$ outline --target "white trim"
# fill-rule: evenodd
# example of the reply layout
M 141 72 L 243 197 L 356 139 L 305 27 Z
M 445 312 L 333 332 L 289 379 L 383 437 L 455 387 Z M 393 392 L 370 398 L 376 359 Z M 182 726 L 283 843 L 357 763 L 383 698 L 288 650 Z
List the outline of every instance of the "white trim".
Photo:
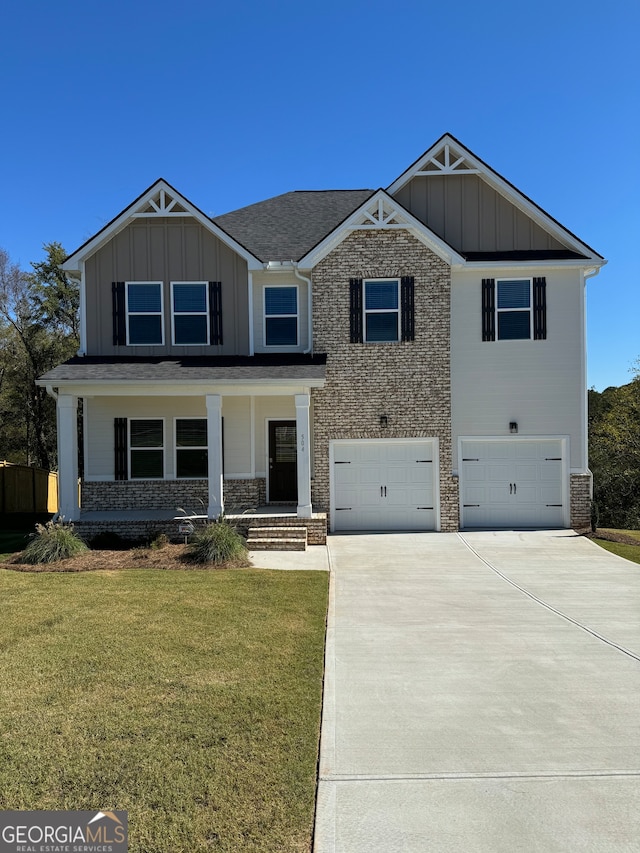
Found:
M 363 278 L 362 283 L 362 308 L 363 342 L 369 344 L 399 343 L 402 337 L 401 320 L 401 302 L 400 279 L 395 277 L 387 278 Z M 366 309 L 366 284 L 369 282 L 395 282 L 397 289 L 397 309 Z M 375 341 L 368 341 L 366 331 L 366 324 L 367 314 L 390 314 L 395 312 L 397 316 L 397 337 L 391 340 Z
M 220 394 L 205 394 L 205 401 L 207 416 L 208 450 L 208 499 L 207 514 L 210 519 L 217 519 L 224 511 L 224 483 L 223 468 L 224 464 L 223 453 L 222 418 L 223 399 Z
M 296 416 L 296 468 L 297 490 L 297 518 L 312 518 L 311 485 L 311 458 L 310 453 L 311 441 L 310 394 L 298 394 L 294 397 Z
M 77 415 L 78 397 L 74 395 L 59 394 L 56 401 L 57 441 L 59 466 L 58 489 L 58 511 L 65 521 L 76 521 L 79 516 L 78 487 L 78 474 Z
M 387 187 L 387 192 L 392 196 L 416 176 L 424 175 L 423 167 L 447 146 L 451 146 L 459 156 L 463 156 L 479 176 L 499 193 L 561 242 L 586 255 L 594 263 L 600 265 L 607 263 L 591 249 L 529 200 L 518 190 L 509 184 L 488 166 L 483 163 L 467 148 L 448 134 L 445 134 L 412 165 Z M 438 171 L 434 174 L 465 174 L 457 170 L 449 172 Z
M 494 310 L 495 332 L 495 342 L 502 341 L 534 340 L 533 293 L 533 277 L 521 276 L 519 277 L 511 277 L 495 278 L 495 306 Z M 498 308 L 498 286 L 499 282 L 524 282 L 529 281 L 529 304 L 528 308 Z M 515 312 L 523 313 L 528 312 L 529 316 L 529 336 L 526 338 L 500 338 L 499 333 L 499 324 L 498 319 L 500 313 Z
M 270 458 L 269 453 L 270 448 L 269 443 L 269 424 L 272 422 L 292 422 L 297 427 L 295 413 L 293 417 L 265 417 L 265 475 L 266 483 L 265 496 L 267 504 L 271 502 L 269 493 L 270 487 L 270 466 L 269 462 Z M 297 444 L 296 446 L 296 460 L 297 458 Z M 255 476 L 261 476 L 259 473 Z
M 80 345 L 78 355 L 83 356 L 87 354 L 87 305 L 86 282 L 86 274 L 85 263 L 83 260 L 80 265 Z
M 163 218 L 191 216 L 246 261 L 250 269 L 262 269 L 263 263 L 231 237 L 183 196 L 161 178 L 150 187 L 133 203 L 129 205 L 102 230 L 67 258 L 61 268 L 67 271 L 77 270 L 80 262 L 93 254 L 117 233 L 125 228 L 129 222 L 136 218 L 142 218 L 159 215 Z M 166 192 L 185 209 L 186 213 L 177 213 L 173 211 L 144 212 L 159 192 Z
M 136 416 L 127 418 L 128 481 L 138 481 L 151 480 L 164 481 L 168 479 L 167 474 L 167 451 L 166 428 L 166 417 L 150 417 Z M 161 477 L 133 477 L 132 472 L 131 455 L 132 451 L 144 451 L 147 450 L 162 450 L 163 473 Z M 131 440 L 131 423 L 134 421 L 162 421 L 162 435 L 163 443 L 161 448 L 153 447 L 139 447 L 133 448 Z
M 300 288 L 297 283 L 293 282 L 289 284 L 272 284 L 266 283 L 262 285 L 262 321 L 263 347 L 271 349 L 281 352 L 300 348 L 300 307 L 299 292 Z M 266 293 L 267 289 L 289 289 L 294 288 L 296 292 L 296 344 L 267 344 L 266 323 L 268 318 L 272 319 L 291 318 L 294 314 L 266 315 Z
M 248 282 L 248 336 L 249 350 L 249 355 L 252 356 L 255 354 L 254 343 L 254 307 L 253 303 L 254 299 L 253 286 L 253 272 L 249 269 L 247 282 Z
M 587 378 L 587 361 L 588 355 L 586 342 L 587 338 L 586 315 L 586 279 L 583 272 L 580 277 L 581 290 L 579 312 L 580 310 L 580 375 L 581 387 L 583 398 L 581 402 L 580 420 L 582 445 L 581 462 L 586 471 L 588 468 L 588 401 Z
M 425 437 L 365 439 L 360 438 L 340 439 L 329 439 L 329 474 L 330 496 L 330 511 L 329 515 L 331 531 L 335 531 L 335 507 L 336 501 L 335 497 L 334 464 L 334 448 L 339 445 L 344 445 L 360 443 L 375 444 L 416 444 L 431 443 L 433 448 L 433 474 L 435 531 L 439 533 L 441 529 L 440 494 L 440 442 L 438 437 Z
M 175 480 L 193 479 L 198 480 L 208 480 L 208 473 L 201 477 L 179 477 L 177 469 L 177 464 L 178 450 L 199 450 L 206 449 L 208 458 L 209 447 L 208 430 L 208 421 L 207 417 L 190 416 L 186 417 L 182 416 L 173 416 L 173 471 Z M 177 420 L 205 421 L 207 436 L 207 443 L 203 446 L 184 447 L 178 448 L 177 443 Z
M 208 282 L 204 281 L 170 281 L 170 306 L 171 338 L 173 346 L 210 346 L 210 316 L 209 289 Z M 183 343 L 176 343 L 175 336 L 175 316 L 176 318 L 174 295 L 174 289 L 176 285 L 200 285 L 204 286 L 206 307 L 204 312 L 178 312 L 177 316 L 183 317 L 190 316 L 205 317 L 206 341 L 191 344 Z
M 496 269 L 515 269 L 518 275 L 527 270 L 537 271 L 541 268 L 552 270 L 574 269 L 583 271 L 596 270 L 595 274 L 606 264 L 604 260 L 595 267 L 593 260 L 585 259 L 553 260 L 538 260 L 516 261 L 511 259 L 499 261 L 479 261 L 467 262 L 461 265 L 456 264 L 452 265 L 452 271 L 466 270 L 471 271 L 492 271 Z
M 88 407 L 89 397 L 82 397 L 82 422 L 83 448 L 83 480 L 88 480 L 87 473 L 89 469 L 89 405 Z
M 256 423 L 255 400 L 255 396 L 251 394 L 250 398 L 250 461 L 251 477 L 256 478 Z
M 164 298 L 164 283 L 161 281 L 125 281 L 125 310 L 126 346 L 142 346 L 147 347 L 160 346 L 164 346 L 165 340 L 165 321 Z M 129 319 L 130 315 L 129 306 L 129 285 L 150 285 L 159 286 L 160 292 L 160 315 L 161 341 L 158 343 L 149 343 L 135 344 L 130 342 L 129 325 Z M 131 316 L 158 316 L 158 312 L 133 312 Z
M 54 382 L 47 380 L 36 380 L 38 387 L 53 387 L 58 389 L 60 393 L 72 393 L 78 396 L 135 396 L 139 397 L 148 396 L 154 397 L 165 396 L 200 396 L 204 393 L 218 393 L 227 396 L 288 396 L 298 393 L 307 393 L 310 388 L 322 388 L 325 384 L 325 379 L 315 379 L 304 378 L 293 380 L 289 384 L 283 379 L 210 381 L 205 379 L 181 384 L 175 381 L 140 382 L 135 380 L 114 382 L 94 383 L 87 381 L 61 380 Z
M 459 529 L 464 530 L 463 494 L 462 463 L 463 459 L 462 450 L 462 445 L 464 441 L 481 443 L 500 442 L 540 442 L 551 441 L 560 442 L 562 458 L 562 482 L 563 524 L 565 528 L 570 528 L 570 487 L 569 474 L 570 452 L 570 435 L 515 435 L 494 435 L 458 436 L 457 442 L 458 446 L 458 470 L 452 473 L 459 478 Z
M 380 189 L 359 207 L 340 225 L 326 236 L 323 240 L 298 262 L 299 268 L 310 269 L 314 267 L 354 230 L 393 230 L 402 229 L 406 230 L 449 265 L 458 264 L 465 266 L 465 260 L 460 254 L 404 208 L 384 190 Z M 394 211 L 393 215 L 382 221 L 378 220 L 381 203 Z M 388 218 L 396 218 L 398 222 L 390 223 Z

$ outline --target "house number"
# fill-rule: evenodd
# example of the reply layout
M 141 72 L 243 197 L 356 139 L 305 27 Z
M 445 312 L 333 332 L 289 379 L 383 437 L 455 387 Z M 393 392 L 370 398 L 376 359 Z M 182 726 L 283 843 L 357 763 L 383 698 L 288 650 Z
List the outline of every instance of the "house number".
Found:
M 305 448 L 305 437 L 303 433 L 301 433 L 300 436 L 300 452 L 304 452 Z

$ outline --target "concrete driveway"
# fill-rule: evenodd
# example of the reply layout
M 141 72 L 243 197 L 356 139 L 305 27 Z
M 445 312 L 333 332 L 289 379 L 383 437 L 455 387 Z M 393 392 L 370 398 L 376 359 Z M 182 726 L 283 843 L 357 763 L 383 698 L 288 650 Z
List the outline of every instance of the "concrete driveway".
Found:
M 640 567 L 613 556 L 569 531 L 335 536 L 328 541 L 332 572 L 315 853 L 392 853 L 396 851 L 511 853 L 599 851 L 639 851 L 640 840 Z

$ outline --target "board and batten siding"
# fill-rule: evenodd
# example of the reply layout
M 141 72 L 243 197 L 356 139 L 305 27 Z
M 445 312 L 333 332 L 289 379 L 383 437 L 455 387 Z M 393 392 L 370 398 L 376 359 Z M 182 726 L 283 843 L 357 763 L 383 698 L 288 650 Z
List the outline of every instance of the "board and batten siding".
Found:
M 96 481 L 114 479 L 114 417 L 136 418 L 165 418 L 165 479 L 175 479 L 174 442 L 174 418 L 207 418 L 205 397 L 181 397 L 146 397 L 138 399 L 130 397 L 96 397 L 85 400 L 85 479 Z M 251 469 L 251 401 L 249 397 L 227 397 L 223 399 L 225 475 L 227 479 L 249 477 Z
M 107 356 L 120 355 L 147 356 L 177 355 L 184 356 L 219 355 L 243 355 L 249 353 L 248 300 L 248 275 L 246 261 L 194 219 L 167 219 L 139 220 L 123 229 L 87 260 L 85 268 L 86 284 L 87 354 Z M 113 281 L 163 281 L 164 317 L 164 346 L 113 346 L 112 285 Z M 171 346 L 171 281 L 221 281 L 222 300 L 223 342 L 222 346 Z
M 253 326 L 254 348 L 255 353 L 284 352 L 304 352 L 310 349 L 309 336 L 308 284 L 290 273 L 275 273 L 258 271 L 253 273 Z M 272 347 L 265 345 L 264 310 L 264 289 L 266 285 L 287 287 L 296 286 L 298 290 L 298 345 L 289 347 L 282 346 Z
M 500 251 L 566 248 L 514 205 L 476 175 L 415 177 L 395 194 L 398 201 L 439 236 L 459 251 Z
M 575 471 L 586 470 L 585 399 L 586 392 L 584 370 L 585 351 L 584 324 L 584 291 L 579 272 L 575 270 L 545 270 L 547 298 L 547 340 L 482 340 L 481 285 L 483 277 L 519 278 L 540 275 L 540 270 L 513 269 L 502 271 L 453 272 L 451 302 L 451 371 L 452 395 L 453 469 L 460 467 L 457 457 L 459 436 L 508 436 L 510 422 L 517 422 L 519 436 L 569 435 L 570 439 L 570 466 Z

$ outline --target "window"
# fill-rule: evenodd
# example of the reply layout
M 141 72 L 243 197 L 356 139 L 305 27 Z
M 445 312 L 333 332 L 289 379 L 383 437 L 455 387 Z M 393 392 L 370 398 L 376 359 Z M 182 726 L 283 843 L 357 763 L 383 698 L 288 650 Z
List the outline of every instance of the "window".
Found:
M 531 286 L 531 279 L 505 279 L 496 281 L 497 289 L 496 311 L 497 319 L 497 336 L 499 340 L 531 339 L 531 309 L 532 305 Z
M 175 419 L 176 473 L 176 478 L 208 478 L 208 458 L 207 419 Z
M 131 479 L 162 479 L 164 475 L 164 424 L 162 419 L 130 419 L 129 426 L 130 463 L 129 467 Z
M 399 316 L 400 312 L 399 299 L 399 280 L 367 280 L 363 281 L 364 289 L 364 317 L 365 321 L 364 336 L 365 342 L 397 342 L 399 338 Z
M 162 345 L 164 341 L 163 334 L 162 311 L 162 282 L 126 282 L 127 323 L 127 344 L 132 345 Z
M 208 286 L 206 282 L 172 282 L 173 340 L 174 345 L 209 345 L 209 323 Z
M 265 346 L 298 346 L 298 286 L 266 286 L 264 290 Z

